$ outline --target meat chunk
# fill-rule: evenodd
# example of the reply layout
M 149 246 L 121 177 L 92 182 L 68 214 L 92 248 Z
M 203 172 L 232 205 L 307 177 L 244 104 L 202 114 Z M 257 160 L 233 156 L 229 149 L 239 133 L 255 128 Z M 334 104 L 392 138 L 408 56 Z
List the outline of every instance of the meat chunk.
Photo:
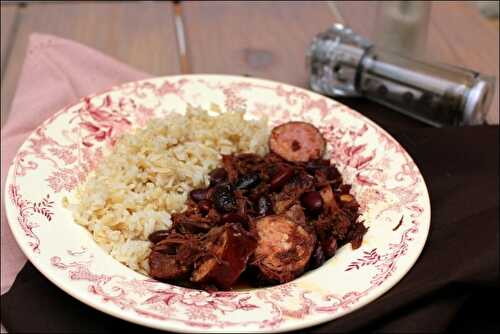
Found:
M 348 239 L 350 240 L 352 249 L 356 249 L 360 247 L 361 246 L 364 234 L 365 234 L 369 228 L 365 227 L 363 223 L 355 223 L 349 233 Z
M 359 215 L 359 205 L 355 198 L 352 195 L 348 194 L 341 194 L 339 197 L 339 201 L 343 210 L 349 218 L 352 221 L 356 221 Z
M 326 220 L 328 223 L 328 233 L 335 237 L 337 239 L 341 240 L 345 239 L 350 228 L 352 223 L 343 211 L 339 211 L 326 217 L 321 217 L 321 220 Z M 318 234 L 321 233 L 317 230 Z
M 198 236 L 190 234 L 181 234 L 171 230 L 169 234 L 165 234 L 163 239 L 155 243 L 149 256 L 150 273 L 152 277 L 164 280 L 175 280 L 187 278 L 192 270 L 194 263 L 198 259 L 204 254 L 201 240 Z
M 272 175 L 272 177 L 270 181 L 270 189 L 274 191 L 278 191 L 279 190 L 292 178 L 294 174 L 294 170 L 287 165 L 285 164 L 279 164 L 275 165 L 271 165 Z
M 152 251 L 149 256 L 150 275 L 154 278 L 164 280 L 173 280 L 185 278 L 190 273 L 190 267 L 181 263 L 177 260 L 175 256 L 162 253 L 158 251 Z
M 338 247 L 351 243 L 353 249 L 360 246 L 367 229 L 362 222 L 358 222 L 359 206 L 349 184 L 343 182 L 342 176 L 332 160 L 322 158 L 326 143 L 320 132 L 312 125 L 301 122 L 289 122 L 273 129 L 269 140 L 270 152 L 264 156 L 248 153 L 222 155 L 222 165 L 210 172 L 210 183 L 208 187 L 194 189 L 189 193 L 185 211 L 172 214 L 173 225 L 171 229 L 154 232 L 148 238 L 153 244 L 149 258 L 150 272 L 152 277 L 184 286 L 212 291 L 216 289 L 227 289 L 238 285 L 237 281 L 241 274 L 248 276 L 253 283 L 268 285 L 287 282 L 299 276 L 306 270 L 318 267 L 335 254 Z
M 255 222 L 255 227 L 258 238 L 258 243 L 252 264 L 258 267 L 262 276 L 268 281 L 282 283 L 290 281 L 299 275 L 304 271 L 313 251 L 315 244 L 315 238 L 314 234 L 307 232 L 303 226 L 297 224 L 288 217 L 284 215 L 274 215 L 264 217 Z
M 228 180 L 232 183 L 235 182 L 238 177 L 238 173 L 237 168 L 235 157 L 231 155 L 222 155 L 222 161 L 225 171 L 226 171 Z
M 335 212 L 339 210 L 339 207 L 334 196 L 334 194 L 330 185 L 326 185 L 320 190 L 320 194 L 323 200 L 324 205 L 327 210 L 330 210 L 330 212 Z
M 325 261 L 325 255 L 323 251 L 323 248 L 320 243 L 317 243 L 316 247 L 310 261 L 309 265 L 310 269 L 314 269 L 320 267 Z
M 184 244 L 191 242 L 198 242 L 198 238 L 187 234 L 180 234 L 171 229 L 172 230 L 168 230 L 169 234 L 164 236 L 161 240 L 157 240 L 152 247 L 152 251 L 158 251 L 167 254 L 171 254 L 175 255 L 179 247 Z
M 273 208 L 276 213 L 279 214 L 283 213 L 289 209 L 293 205 L 300 202 L 300 196 L 306 192 L 314 189 L 314 181 L 313 177 L 302 171 L 298 171 L 288 182 L 281 191 L 273 196 L 274 204 Z
M 235 157 L 235 165 L 237 170 L 240 175 L 244 175 L 252 172 L 259 168 L 263 161 L 262 157 L 256 154 L 248 153 L 242 153 L 244 154 L 240 154 Z
M 306 226 L 306 218 L 304 212 L 304 210 L 301 205 L 296 204 L 291 207 L 285 214 L 286 217 L 293 221 L 293 222 L 302 226 Z
M 195 269 L 191 277 L 191 281 L 199 283 L 212 283 L 221 288 L 229 288 L 238 278 L 245 268 L 248 260 L 255 250 L 257 245 L 256 239 L 238 224 L 227 224 L 220 227 L 214 228 L 208 233 L 207 238 L 206 251 L 209 254 L 196 264 Z
M 317 159 L 322 157 L 326 146 L 326 142 L 319 130 L 309 123 L 301 122 L 288 122 L 274 128 L 272 131 L 269 141 L 270 150 L 288 161 L 299 162 L 305 162 L 312 159 Z
M 207 232 L 212 226 L 212 222 L 211 220 L 189 212 L 183 213 L 175 213 L 172 215 L 173 227 L 174 230 L 180 233 L 194 233 Z
M 148 240 L 153 243 L 156 243 L 167 237 L 171 234 L 171 230 L 167 230 L 163 229 L 165 230 L 159 230 L 152 233 L 148 236 Z

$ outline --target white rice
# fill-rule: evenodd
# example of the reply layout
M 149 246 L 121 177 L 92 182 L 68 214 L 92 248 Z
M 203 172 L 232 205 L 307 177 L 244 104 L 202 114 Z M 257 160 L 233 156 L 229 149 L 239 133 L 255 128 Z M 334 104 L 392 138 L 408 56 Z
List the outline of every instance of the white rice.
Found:
M 217 113 L 213 117 L 205 110 L 189 107 L 185 115 L 173 113 L 164 118 L 151 120 L 145 128 L 138 129 L 121 137 L 110 154 L 104 157 L 94 172 L 88 175 L 86 181 L 76 190 L 73 204 L 68 204 L 77 223 L 86 227 L 99 245 L 116 259 L 134 270 L 144 273 L 149 271 L 147 258 L 150 252 L 150 243 L 147 239 L 148 235 L 157 230 L 170 228 L 171 224 L 170 214 L 184 209 L 188 194 L 191 189 L 208 185 L 208 172 L 220 165 L 221 154 L 251 152 L 263 155 L 267 152 L 268 129 L 266 119 L 255 121 L 244 120 L 244 112 L 221 112 L 215 105 L 211 111 Z

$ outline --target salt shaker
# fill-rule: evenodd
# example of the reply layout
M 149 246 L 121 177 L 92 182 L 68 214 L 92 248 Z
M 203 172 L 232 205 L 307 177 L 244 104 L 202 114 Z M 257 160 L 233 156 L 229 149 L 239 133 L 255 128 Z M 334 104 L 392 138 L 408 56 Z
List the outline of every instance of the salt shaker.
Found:
M 339 23 L 315 37 L 307 53 L 307 62 L 309 67 L 311 88 L 317 92 L 335 97 L 340 96 L 365 97 L 414 118 L 437 127 L 485 124 L 485 116 L 491 103 L 495 82 L 494 78 L 485 76 L 477 72 L 458 67 L 421 61 L 384 50 Z

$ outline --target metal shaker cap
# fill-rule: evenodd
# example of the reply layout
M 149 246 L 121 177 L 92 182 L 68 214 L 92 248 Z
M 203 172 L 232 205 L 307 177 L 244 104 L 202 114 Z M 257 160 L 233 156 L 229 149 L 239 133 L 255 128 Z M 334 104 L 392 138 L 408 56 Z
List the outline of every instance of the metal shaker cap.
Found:
M 307 63 L 310 73 L 310 84 L 312 89 L 319 92 L 327 95 L 340 96 L 360 96 L 355 87 L 355 82 L 358 68 L 365 53 L 372 45 L 372 43 L 341 24 L 335 24 L 326 31 L 317 35 L 313 40 L 307 54 Z
M 495 79 L 491 77 L 478 76 L 477 80 L 469 90 L 466 97 L 465 102 L 463 116 L 463 124 L 468 125 L 477 125 L 486 123 L 486 115 L 489 110 L 492 100 L 492 96 L 494 95 Z

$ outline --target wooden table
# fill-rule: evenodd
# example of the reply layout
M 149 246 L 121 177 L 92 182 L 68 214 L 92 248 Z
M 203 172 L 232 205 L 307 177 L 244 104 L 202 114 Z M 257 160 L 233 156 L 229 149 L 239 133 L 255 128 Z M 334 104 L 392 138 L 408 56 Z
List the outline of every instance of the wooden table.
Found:
M 313 36 L 336 22 L 343 22 L 368 37 L 372 37 L 375 10 L 374 1 L 311 2 L 191 2 L 169 2 L 71 3 L 30 4 L 1 3 L 1 123 L 5 121 L 23 62 L 29 36 L 33 32 L 47 33 L 74 40 L 95 48 L 124 62 L 155 75 L 186 73 L 210 73 L 243 74 L 276 80 L 308 88 L 308 76 L 305 65 L 304 53 Z M 431 59 L 472 68 L 499 77 L 499 31 L 484 19 L 476 8 L 465 2 L 436 2 L 432 6 L 427 54 Z M 489 116 L 489 120 L 498 124 L 498 84 L 497 91 Z M 184 43 L 178 40 L 176 15 L 182 18 L 184 29 Z M 359 110 L 369 116 L 371 110 Z

